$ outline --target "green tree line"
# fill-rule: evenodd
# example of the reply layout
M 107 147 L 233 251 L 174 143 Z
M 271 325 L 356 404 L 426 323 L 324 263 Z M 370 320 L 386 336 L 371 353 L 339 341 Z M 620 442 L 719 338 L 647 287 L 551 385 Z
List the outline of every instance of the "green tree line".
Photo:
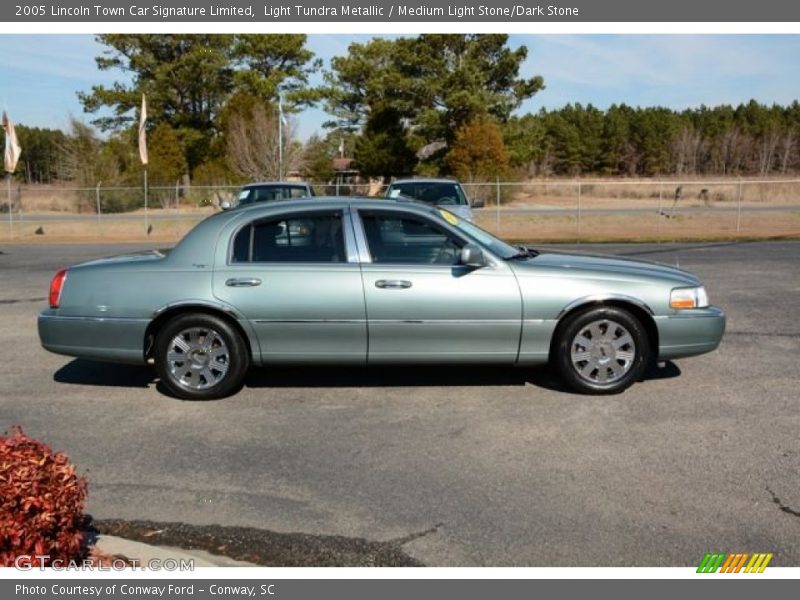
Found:
M 659 107 L 631 107 L 621 103 L 602 110 L 589 105 L 571 104 L 559 109 L 512 117 L 504 126 L 504 137 L 513 165 L 527 175 L 601 175 L 634 176 L 679 175 L 760 175 L 797 172 L 800 168 L 800 104 L 796 101 L 787 106 L 761 104 L 752 100 L 736 106 L 726 105 L 680 110 Z
M 141 179 L 136 132 L 141 94 L 148 97 L 149 178 L 152 185 L 237 183 L 255 178 L 274 178 L 293 171 L 320 182 L 333 177 L 331 161 L 343 149 L 364 177 L 388 177 L 412 174 L 453 175 L 470 180 L 540 176 L 762 175 L 800 171 L 800 104 L 766 106 L 757 102 L 681 110 L 620 104 L 601 110 L 591 105 L 571 104 L 557 109 L 519 115 L 520 106 L 545 87 L 541 76 L 521 77 L 520 70 L 528 55 L 527 47 L 510 48 L 506 34 L 431 34 L 350 44 L 345 55 L 334 57 L 326 68 L 306 46 L 306 35 L 196 35 L 112 34 L 97 36 L 105 50 L 96 59 L 98 69 L 128 73 L 128 82 L 82 90 L 77 94 L 92 124 L 72 118 L 68 132 L 20 126 L 18 130 L 23 152 L 17 176 L 31 182 L 71 181 L 78 185 L 136 185 Z M 321 105 L 331 117 L 324 132 L 301 143 L 294 134 L 298 113 L 312 105 Z M 321 75 L 322 85 L 308 83 L 315 72 Z M 276 153 L 280 118 L 282 153 Z

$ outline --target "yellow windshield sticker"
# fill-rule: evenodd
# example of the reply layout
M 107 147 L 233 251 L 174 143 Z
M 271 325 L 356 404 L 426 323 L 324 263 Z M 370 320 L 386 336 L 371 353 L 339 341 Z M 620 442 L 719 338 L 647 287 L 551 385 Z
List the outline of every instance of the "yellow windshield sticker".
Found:
M 439 209 L 441 215 L 446 221 L 452 225 L 458 225 L 458 218 L 452 213 L 446 210 Z

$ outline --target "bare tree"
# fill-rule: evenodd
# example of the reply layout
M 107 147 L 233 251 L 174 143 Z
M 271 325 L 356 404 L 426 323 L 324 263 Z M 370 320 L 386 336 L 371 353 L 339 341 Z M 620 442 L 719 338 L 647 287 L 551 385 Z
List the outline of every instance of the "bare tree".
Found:
M 746 149 L 751 143 L 748 136 L 741 134 L 737 127 L 732 127 L 724 132 L 720 137 L 719 144 L 719 151 L 714 170 L 720 174 L 734 174 L 741 168 L 743 159 L 746 153 Z
M 701 134 L 692 127 L 685 127 L 675 139 L 673 143 L 673 153 L 675 165 L 675 173 L 678 175 L 687 174 L 694 174 L 697 172 L 699 156 L 704 145 Z
M 279 133 L 278 115 L 266 106 L 258 105 L 247 115 L 236 115 L 231 119 L 227 136 L 227 156 L 231 168 L 250 180 L 278 179 L 281 174 L 281 154 L 278 139 L 282 137 L 282 173 L 300 169 L 302 158 L 302 145 L 296 141 L 296 122 L 292 119 L 286 119 L 282 129 L 282 136 Z
M 63 142 L 56 147 L 59 159 L 59 178 L 85 190 L 77 192 L 78 210 L 83 211 L 93 211 L 96 207 L 95 192 L 89 189 L 102 183 L 107 186 L 112 186 L 120 180 L 120 165 L 112 153 L 107 151 L 107 143 L 99 137 L 92 127 L 71 116 L 67 134 Z M 111 209 L 115 211 L 129 210 L 137 207 L 138 200 L 136 196 L 120 192 L 114 198 L 106 194 L 102 197 L 104 209 Z
M 788 170 L 791 162 L 792 155 L 797 143 L 797 131 L 791 130 L 784 133 L 781 139 L 780 147 L 781 153 L 781 172 L 785 174 Z
M 777 130 L 771 129 L 762 135 L 758 149 L 759 169 L 760 174 L 765 175 L 772 169 L 772 165 L 780 140 L 780 136 Z
M 94 186 L 107 175 L 107 166 L 102 159 L 102 151 L 103 143 L 92 127 L 73 117 L 70 117 L 69 130 L 67 136 L 57 149 L 60 156 L 59 171 L 58 175 L 60 179 L 73 182 L 79 186 Z

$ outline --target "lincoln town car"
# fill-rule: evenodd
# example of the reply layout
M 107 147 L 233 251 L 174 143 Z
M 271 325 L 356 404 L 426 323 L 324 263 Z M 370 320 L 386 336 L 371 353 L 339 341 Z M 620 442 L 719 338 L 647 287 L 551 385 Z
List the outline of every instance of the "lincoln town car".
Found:
M 174 248 L 95 260 L 58 271 L 50 284 L 49 308 L 40 313 L 38 325 L 42 346 L 51 352 L 88 359 L 153 365 L 166 391 L 184 399 L 211 399 L 231 395 L 242 387 L 248 368 L 290 364 L 386 365 L 409 364 L 494 364 L 526 368 L 550 362 L 567 387 L 578 392 L 594 394 L 619 393 L 641 378 L 650 363 L 704 354 L 718 347 L 726 327 L 724 311 L 709 304 L 707 291 L 695 275 L 671 266 L 619 258 L 544 252 L 507 243 L 445 208 L 407 199 L 361 199 L 336 197 L 256 203 L 216 214 L 199 223 Z

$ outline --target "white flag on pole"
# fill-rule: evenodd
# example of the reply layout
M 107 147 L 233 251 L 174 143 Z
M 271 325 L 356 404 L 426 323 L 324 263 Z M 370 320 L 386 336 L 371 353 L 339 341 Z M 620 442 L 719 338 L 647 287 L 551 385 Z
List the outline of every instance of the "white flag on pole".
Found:
M 283 100 L 282 93 L 278 93 L 278 114 L 282 127 L 287 128 L 289 124 L 286 114 L 284 110 Z
M 6 172 L 11 173 L 15 171 L 21 152 L 21 148 L 18 142 L 13 123 L 9 120 L 5 110 L 2 117 L 2 123 L 5 134 L 4 166 Z
M 138 136 L 138 144 L 140 159 L 143 165 L 148 165 L 148 156 L 146 138 L 146 124 L 147 116 L 146 99 L 144 94 L 142 94 L 142 102 L 140 112 Z

